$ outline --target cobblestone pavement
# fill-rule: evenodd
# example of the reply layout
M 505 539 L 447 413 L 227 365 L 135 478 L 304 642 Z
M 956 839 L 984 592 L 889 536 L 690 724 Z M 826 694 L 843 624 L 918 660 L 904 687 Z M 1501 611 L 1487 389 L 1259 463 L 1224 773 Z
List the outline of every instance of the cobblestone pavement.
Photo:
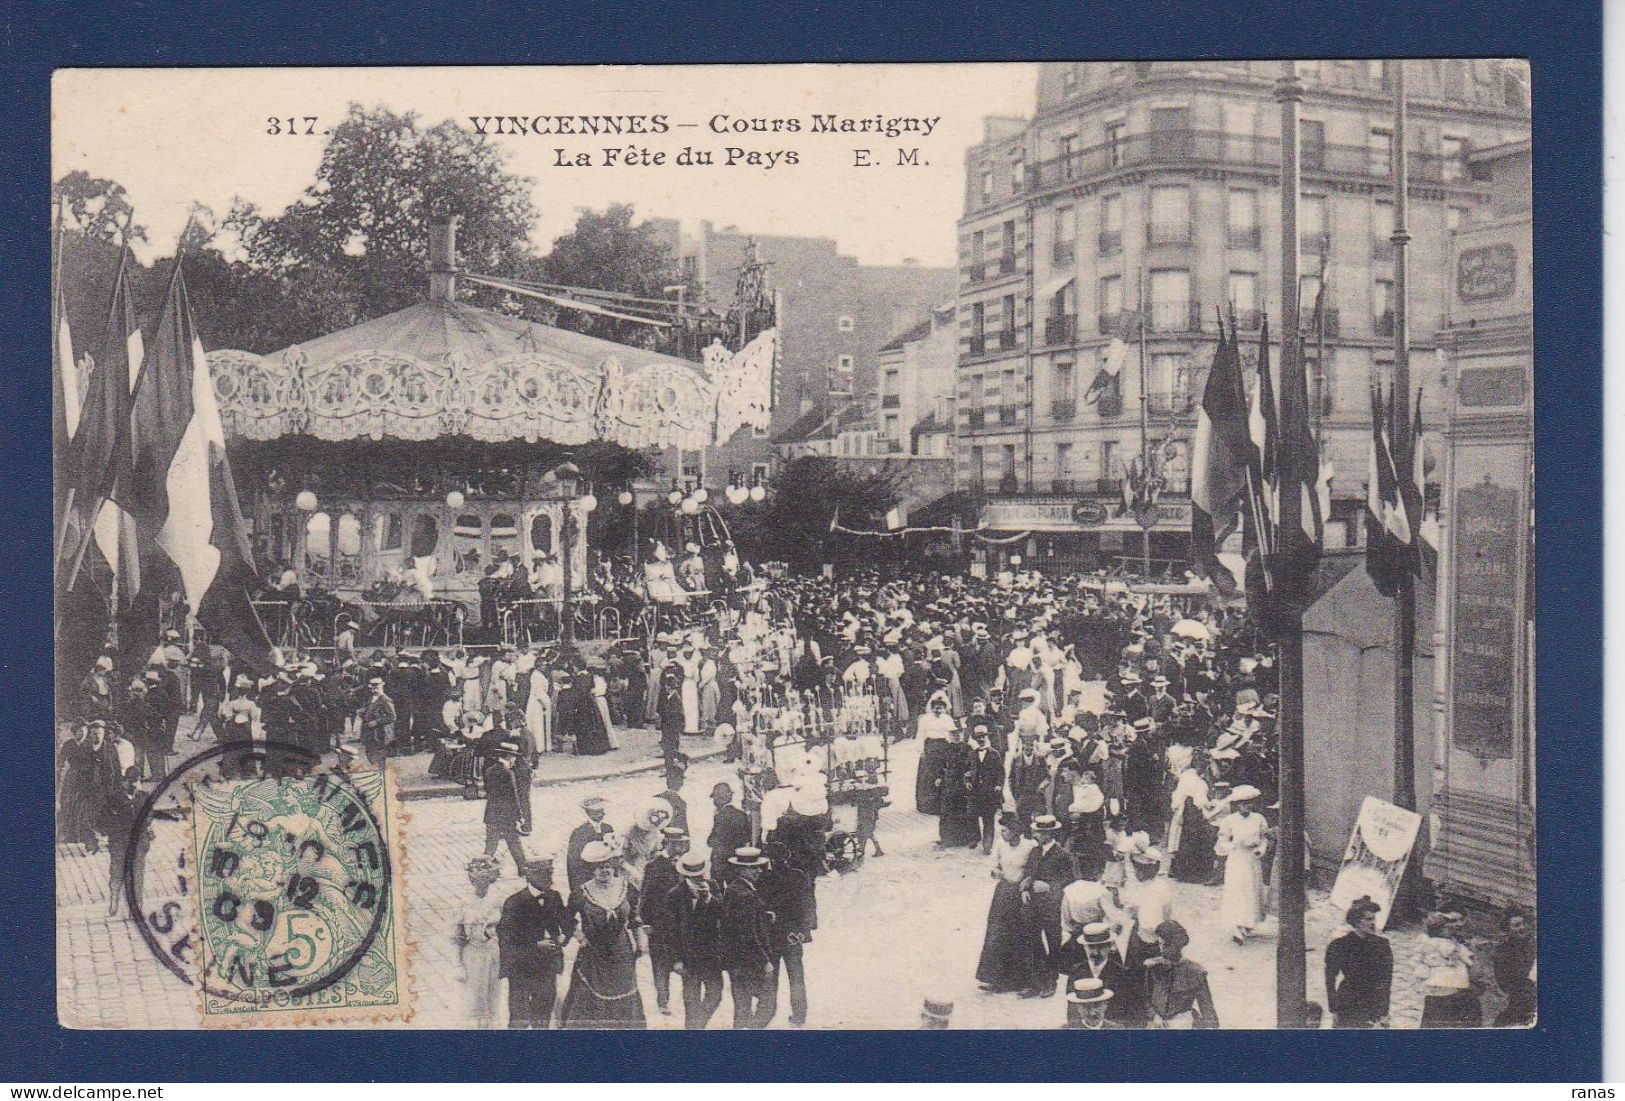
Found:
M 925 994 L 940 994 L 956 1001 L 955 1028 L 1054 1028 L 1064 1023 L 1062 998 L 1024 1000 L 979 992 L 973 976 L 992 890 L 987 859 L 975 850 L 935 851 L 936 821 L 911 809 L 917 743 L 904 742 L 893 748 L 892 805 L 881 814 L 878 834 L 887 852 L 851 873 L 818 881 L 819 929 L 805 952 L 811 1010 L 809 1028 L 913 1028 Z M 130 921 L 107 913 L 107 855 L 68 852 L 58 862 L 60 1005 L 64 1024 L 83 1027 L 190 1027 L 197 1017 L 192 989 L 158 963 Z M 482 803 L 446 798 L 412 802 L 405 807 L 406 919 L 419 1027 L 460 1027 L 466 1018 L 451 932 L 456 914 L 469 896 L 463 864 L 483 844 Z M 1218 917 L 1219 889 L 1176 883 L 1174 912 L 1193 935 L 1187 955 L 1207 966 L 1221 1023 L 1228 1028 L 1274 1027 L 1275 940 L 1267 935 L 1236 946 Z M 569 831 L 581 820 L 578 800 L 589 791 L 607 798 L 609 820 L 624 829 L 640 803 L 663 787 L 658 774 L 643 774 L 545 787 L 533 791 L 536 825 L 527 850 L 561 852 Z M 1417 1025 L 1422 999 L 1414 975 L 1420 935 L 1401 931 L 1391 936 L 1396 953 L 1394 1011 L 1396 1028 Z M 695 762 L 686 789 L 692 835 L 702 844 L 711 824 L 711 784 L 734 775 L 719 759 Z M 1309 974 L 1310 997 L 1324 1004 L 1321 975 L 1324 944 L 1341 931 L 1340 918 L 1321 895 L 1311 900 Z M 183 899 L 157 869 L 175 866 L 181 830 L 161 823 L 152 858 L 149 911 Z M 638 965 L 650 1027 L 680 1027 L 682 1017 L 657 1014 L 648 964 Z M 504 894 L 519 887 L 504 851 L 505 880 L 492 890 Z M 730 1024 L 730 1003 L 725 1000 L 711 1027 Z M 786 1027 L 783 1003 L 774 1027 Z

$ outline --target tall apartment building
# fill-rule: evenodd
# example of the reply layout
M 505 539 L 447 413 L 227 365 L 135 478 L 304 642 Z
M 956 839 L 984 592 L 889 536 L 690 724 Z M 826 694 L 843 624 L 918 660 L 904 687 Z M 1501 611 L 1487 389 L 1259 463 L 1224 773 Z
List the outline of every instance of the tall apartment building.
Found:
M 842 253 L 834 239 L 749 233 L 730 226 L 720 230 L 706 220 L 695 235 L 682 237 L 679 253 L 686 271 L 713 305 L 730 304 L 748 245 L 754 240 L 756 259 L 769 265 L 768 277 L 778 303 L 780 352 L 771 432 L 754 437 L 748 428 L 706 456 L 707 479 L 717 484 L 729 468 L 751 477 L 772 462 L 771 438 L 789 430 L 803 417 L 823 410 L 833 415 L 854 402 L 867 408 L 877 403 L 877 367 L 880 348 L 929 309 L 955 297 L 957 275 L 953 269 L 925 267 L 911 260 L 894 266 L 865 265 Z M 697 477 L 698 454 L 677 457 L 682 477 Z
M 952 301 L 929 311 L 925 318 L 884 345 L 878 353 L 879 385 L 879 409 L 876 417 L 877 439 L 886 452 L 897 454 L 919 454 L 917 444 L 921 434 L 915 431 L 922 422 L 951 425 L 958 350 L 957 304 Z M 931 444 L 939 442 L 927 429 Z
M 1120 503 L 1124 465 L 1140 454 L 1142 398 L 1154 443 L 1166 446 L 1168 485 L 1151 538 L 1152 557 L 1181 561 L 1188 551 L 1190 446 L 1221 309 L 1237 311 L 1247 365 L 1255 363 L 1259 329 L 1267 312 L 1276 337 L 1280 313 L 1279 62 L 1043 63 L 1033 119 L 989 118 L 982 142 L 967 151 L 964 217 L 960 219 L 959 354 L 955 452 L 959 486 L 985 494 L 984 522 L 995 529 L 1035 533 L 999 554 L 1022 554 L 1030 564 L 1096 562 L 1140 551 L 1140 529 Z M 1322 255 L 1327 261 L 1324 362 L 1307 348 L 1312 403 L 1335 474 L 1329 544 L 1355 545 L 1364 493 L 1370 381 L 1392 371 L 1392 205 L 1393 61 L 1299 62 L 1305 92 L 1301 107 L 1300 297 L 1306 319 L 1318 293 Z M 1472 151 L 1529 137 L 1528 69 L 1521 61 L 1407 61 L 1412 378 L 1424 388 L 1423 417 L 1437 426 L 1444 406 L 1435 347 L 1449 294 L 1449 234 L 1488 213 L 1494 187 L 1472 164 Z M 1115 336 L 1132 343 L 1118 382 L 1095 403 L 1081 400 Z

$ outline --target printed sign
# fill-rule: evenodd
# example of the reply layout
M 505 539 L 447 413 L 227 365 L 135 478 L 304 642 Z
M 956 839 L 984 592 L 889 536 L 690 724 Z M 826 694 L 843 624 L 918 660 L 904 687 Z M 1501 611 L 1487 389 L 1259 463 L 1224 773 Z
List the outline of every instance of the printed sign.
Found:
M 1518 491 L 1487 482 L 1458 491 L 1455 512 L 1456 531 L 1452 733 L 1453 745 L 1481 760 L 1504 760 L 1513 757 L 1517 681 L 1514 657 L 1517 643 L 1516 604 L 1518 573 Z
M 1381 907 L 1376 919 L 1376 929 L 1383 929 L 1419 830 L 1421 815 L 1368 795 L 1363 802 L 1329 900 L 1335 909 L 1343 912 L 1356 899 L 1366 896 Z
M 1481 301 L 1505 298 L 1512 294 L 1516 284 L 1516 251 L 1511 244 L 1499 243 L 1464 251 L 1458 256 L 1457 275 L 1457 294 L 1463 301 Z

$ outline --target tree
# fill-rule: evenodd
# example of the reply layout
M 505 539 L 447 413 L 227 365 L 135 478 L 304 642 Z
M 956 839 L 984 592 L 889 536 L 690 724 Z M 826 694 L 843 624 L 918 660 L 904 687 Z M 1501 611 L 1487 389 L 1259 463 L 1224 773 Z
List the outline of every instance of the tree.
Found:
M 582 211 L 572 232 L 555 239 L 552 250 L 538 265 L 542 282 L 625 293 L 650 298 L 672 298 L 664 288 L 683 282 L 678 261 L 669 244 L 661 240 L 652 221 L 633 226 L 634 208 L 628 204 L 612 204 L 605 212 Z M 550 323 L 576 331 L 642 347 L 655 347 L 660 341 L 660 331 L 653 326 L 608 318 L 580 311 L 560 309 Z
M 350 105 L 347 117 L 332 130 L 315 179 L 300 200 L 274 216 L 241 199 L 235 203 L 224 224 L 237 235 L 246 258 L 241 274 L 272 280 L 277 295 L 263 304 L 277 316 L 251 329 L 277 332 L 274 346 L 288 345 L 423 301 L 429 224 L 457 216 L 459 265 L 475 273 L 510 274 L 531 257 L 529 234 L 536 217 L 530 196 L 534 180 L 507 172 L 504 155 L 497 147 L 450 122 L 422 130 L 415 115 Z M 244 293 L 263 294 L 267 288 L 245 284 Z M 494 293 L 471 291 L 470 296 L 496 300 Z
M 890 559 L 907 552 L 906 540 L 848 536 L 831 530 L 831 523 L 838 513 L 841 524 L 861 530 L 880 529 L 885 516 L 900 500 L 901 473 L 886 466 L 871 474 L 853 472 L 827 456 L 803 456 L 784 465 L 770 483 L 770 497 L 759 510 L 747 510 L 734 525 L 736 541 L 747 558 L 759 561 L 781 560 L 800 570 L 818 567 L 824 563 L 846 564 Z
M 75 170 L 58 179 L 52 189 L 53 201 L 62 204 L 65 228 L 79 232 L 87 238 L 118 244 L 127 236 L 132 243 L 147 241 L 146 229 L 133 221 L 134 212 L 123 186 L 111 180 L 91 176 L 83 170 Z

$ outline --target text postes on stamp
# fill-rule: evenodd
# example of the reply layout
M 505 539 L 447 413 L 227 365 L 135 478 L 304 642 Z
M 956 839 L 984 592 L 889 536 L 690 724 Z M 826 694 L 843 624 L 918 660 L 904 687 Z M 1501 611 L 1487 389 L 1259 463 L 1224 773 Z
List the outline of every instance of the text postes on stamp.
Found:
M 196 894 L 201 1010 L 204 1025 L 285 1026 L 353 1017 L 393 1021 L 410 1015 L 399 884 L 391 843 L 398 816 L 383 772 L 322 772 L 192 785 L 192 848 L 199 882 Z

